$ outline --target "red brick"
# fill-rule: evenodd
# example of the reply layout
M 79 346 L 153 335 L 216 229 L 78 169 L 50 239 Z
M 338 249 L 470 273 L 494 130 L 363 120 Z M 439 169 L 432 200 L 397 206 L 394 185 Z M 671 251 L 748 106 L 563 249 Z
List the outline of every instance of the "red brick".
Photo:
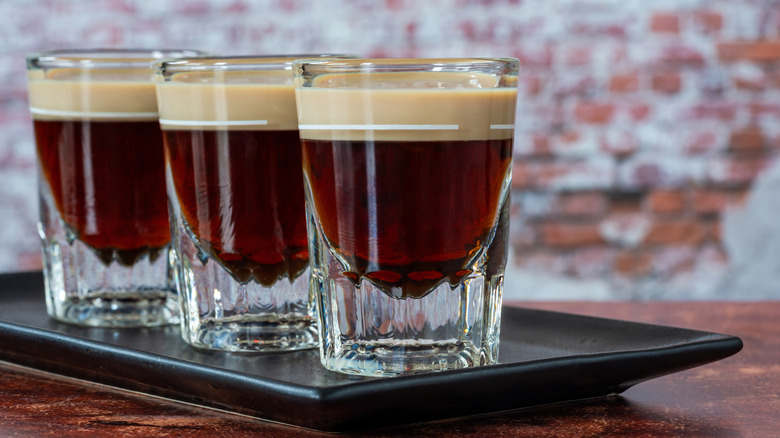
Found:
M 621 22 L 612 22 L 603 20 L 598 22 L 588 21 L 587 22 L 573 23 L 569 28 L 569 32 L 573 34 L 577 34 L 593 36 L 605 36 L 621 38 L 627 36 L 626 24 Z
M 654 13 L 651 18 L 650 29 L 656 33 L 673 33 L 675 34 L 680 32 L 680 18 L 677 14 L 671 13 L 660 12 L 658 13 Z
M 714 241 L 718 242 L 722 242 L 722 221 L 718 221 L 710 225 L 711 235 Z
M 513 163 L 512 187 L 516 189 L 526 189 L 531 187 L 533 178 L 532 173 L 533 169 L 531 165 L 528 163 L 515 160 Z
M 530 45 L 528 46 L 520 47 L 514 50 L 513 54 L 520 62 L 521 68 L 530 67 L 543 67 L 548 68 L 552 66 L 553 53 L 551 47 L 548 45 Z
M 542 133 L 524 133 L 515 137 L 515 144 L 514 153 L 515 157 L 538 157 L 552 157 L 552 150 L 550 144 L 550 140 L 548 136 Z
M 734 102 L 714 101 L 708 101 L 693 106 L 688 109 L 686 116 L 695 119 L 714 119 L 722 121 L 731 121 L 736 117 L 737 111 L 737 106 Z
M 610 65 L 624 65 L 632 63 L 627 46 L 625 45 L 617 45 L 610 48 L 608 52 L 607 51 L 606 62 Z
M 387 6 L 388 9 L 393 10 L 401 10 L 404 8 L 405 4 L 404 0 L 386 0 L 385 2 Z
M 386 48 L 382 47 L 373 47 L 375 48 L 368 49 L 368 50 L 365 55 L 366 56 L 370 58 L 386 58 L 390 56 Z
M 651 227 L 649 232 L 645 239 L 644 243 L 652 245 L 659 244 L 696 244 L 701 242 L 704 236 L 704 228 L 696 219 L 676 219 L 674 220 L 655 220 Z
M 704 225 L 705 227 L 705 240 L 713 242 L 718 243 L 722 242 L 722 224 L 720 218 L 716 218 L 715 220 L 706 222 Z
M 519 92 L 521 96 L 535 96 L 539 94 L 542 90 L 544 85 L 544 81 L 541 77 L 537 75 L 527 74 L 523 74 L 518 79 L 519 85 L 518 83 Z
M 729 197 L 729 207 L 736 207 L 740 208 L 744 206 L 748 199 L 751 192 L 749 187 L 747 188 L 740 188 L 734 189 L 730 192 Z
M 720 31 L 723 25 L 723 18 L 720 12 L 712 11 L 703 10 L 694 12 L 694 21 L 697 28 L 706 32 L 715 32 Z
M 539 156 L 552 156 L 552 150 L 550 144 L 550 138 L 543 134 L 533 134 L 532 138 L 533 150 L 534 155 Z
M 599 244 L 603 243 L 598 226 L 594 224 L 562 223 L 549 223 L 542 225 L 542 241 L 547 245 L 553 247 L 574 247 Z
M 725 149 L 725 141 L 722 136 L 710 130 L 704 131 L 695 131 L 691 130 L 685 138 L 683 145 L 686 153 L 690 155 L 697 155 L 721 151 Z
M 650 112 L 650 106 L 646 104 L 634 104 L 627 107 L 627 109 L 631 117 L 635 121 L 641 121 L 645 120 L 648 116 Z
M 106 5 L 106 8 L 111 11 L 123 14 L 133 15 L 138 13 L 136 6 L 126 1 L 115 1 Z M 248 9 L 246 4 L 238 2 L 234 2 L 236 3 L 227 6 L 223 11 L 228 12 L 246 12 Z
M 762 91 L 768 86 L 770 79 L 765 70 L 760 64 L 746 62 L 742 62 L 730 69 L 731 79 L 737 89 L 747 91 Z
M 652 271 L 652 258 L 647 252 L 639 250 L 640 251 L 621 251 L 616 254 L 613 266 L 615 271 L 633 276 L 640 276 L 648 274 Z
M 741 190 L 705 189 L 696 189 L 693 194 L 693 208 L 696 213 L 704 215 L 721 213 L 728 208 L 739 206 L 744 203 L 746 196 L 749 191 L 747 189 Z
M 477 37 L 477 30 L 474 21 L 470 20 L 467 20 L 462 22 L 458 23 L 457 28 L 467 40 L 475 40 Z
M 0 149 L 0 171 L 7 169 L 11 169 L 11 168 L 15 167 L 15 155 L 13 148 L 7 148 L 9 149 L 4 148 L 4 150 Z
M 646 200 L 646 204 L 650 211 L 654 213 L 680 213 L 686 210 L 687 203 L 686 194 L 681 190 L 655 190 L 649 194 Z
M 745 91 L 762 91 L 766 89 L 767 83 L 766 79 L 762 78 L 757 78 L 735 77 L 733 81 L 737 89 Z
M 205 15 L 211 12 L 211 6 L 206 2 L 199 2 L 189 2 L 177 5 L 175 9 L 175 14 L 190 15 Z
M 683 45 L 671 45 L 662 49 L 658 57 L 658 61 L 664 64 L 684 66 L 699 67 L 705 65 L 705 59 L 703 54 L 699 50 Z
M 532 182 L 533 186 L 538 188 L 540 187 L 547 188 L 553 185 L 558 178 L 563 177 L 574 170 L 571 164 L 564 162 L 556 161 L 554 162 L 550 162 L 538 163 L 534 170 Z
M 566 193 L 559 195 L 558 201 L 555 210 L 559 214 L 571 217 L 597 217 L 603 215 L 606 211 L 608 206 L 608 202 L 605 194 L 601 192 L 583 192 L 579 193 Z
M 614 104 L 589 102 L 578 104 L 575 109 L 575 116 L 578 121 L 582 123 L 597 124 L 606 124 L 611 120 L 615 111 L 615 107 Z
M 680 74 L 675 72 L 665 72 L 663 73 L 657 73 L 653 74 L 651 82 L 653 91 L 654 90 L 661 93 L 672 94 L 679 92 L 682 87 L 682 79 Z
M 751 184 L 757 175 L 768 166 L 770 160 L 764 157 L 719 157 L 712 160 L 708 165 L 706 171 L 709 182 L 720 185 L 727 186 L 742 186 Z
M 626 74 L 622 74 L 614 75 L 610 78 L 609 87 L 610 92 L 617 93 L 631 93 L 639 91 L 639 77 L 637 73 L 628 73 Z
M 730 143 L 730 150 L 736 152 L 757 152 L 762 150 L 764 146 L 764 142 L 763 133 L 760 127 L 756 126 L 751 126 L 732 132 Z
M 642 215 L 642 197 L 641 194 L 634 196 L 612 196 L 610 200 L 610 214 L 619 216 L 630 215 Z
M 699 189 L 694 192 L 693 197 L 693 205 L 696 212 L 700 214 L 709 214 L 721 212 L 727 204 L 727 195 L 724 191 L 712 189 Z
M 769 103 L 759 102 L 749 103 L 748 108 L 750 111 L 751 117 L 758 117 L 767 115 L 780 118 L 780 104 Z
M 760 41 L 743 41 L 720 43 L 717 46 L 719 56 L 722 61 L 737 61 L 741 60 L 761 62 L 771 62 L 780 60 L 780 41 L 776 40 L 764 40 Z
M 596 82 L 594 78 L 590 76 L 565 76 L 559 75 L 555 84 L 553 92 L 556 97 L 565 97 L 586 95 L 591 93 L 596 88 Z
M 580 133 L 575 131 L 567 131 L 556 136 L 558 142 L 563 143 L 575 143 L 580 141 L 581 137 Z
M 582 66 L 590 64 L 592 54 L 590 47 L 586 46 L 578 46 L 576 47 L 569 47 L 564 50 L 563 57 L 563 64 L 567 66 Z

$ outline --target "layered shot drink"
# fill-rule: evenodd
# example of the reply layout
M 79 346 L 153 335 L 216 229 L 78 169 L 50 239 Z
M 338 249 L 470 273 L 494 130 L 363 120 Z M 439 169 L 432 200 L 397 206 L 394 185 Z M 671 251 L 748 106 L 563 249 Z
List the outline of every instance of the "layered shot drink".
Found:
M 393 375 L 459 368 L 496 362 L 505 260 L 516 90 L 517 64 L 512 60 L 469 60 L 361 60 L 296 63 L 296 87 L 306 188 L 313 284 L 321 311 L 321 357 L 325 366 L 336 371 L 373 375 Z
M 164 57 L 195 56 L 197 52 L 131 51 L 112 51 L 45 52 L 28 57 L 29 99 L 36 139 L 40 184 L 40 235 L 42 240 L 47 309 L 51 316 L 61 321 L 92 326 L 153 326 L 178 322 L 178 303 L 171 274 L 168 253 L 170 238 L 165 191 L 164 158 L 151 65 L 154 60 Z
M 267 351 L 309 348 L 318 345 L 313 304 L 309 294 L 309 256 L 307 242 L 301 153 L 291 68 L 294 57 L 235 58 L 207 58 L 161 63 L 158 69 L 158 96 L 166 153 L 168 187 L 172 216 L 172 227 L 179 271 L 177 275 L 184 313 L 182 336 L 194 347 L 232 351 Z

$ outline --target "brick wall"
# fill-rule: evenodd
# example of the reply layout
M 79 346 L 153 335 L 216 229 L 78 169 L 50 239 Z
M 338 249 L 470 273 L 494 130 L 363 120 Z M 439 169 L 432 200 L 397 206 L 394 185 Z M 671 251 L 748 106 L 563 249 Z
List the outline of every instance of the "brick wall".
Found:
M 270 1 L 80 0 L 3 0 L 0 9 L 0 161 L 0 271 L 37 268 L 40 264 L 35 226 L 36 206 L 34 151 L 26 100 L 23 58 L 27 52 L 49 48 L 158 46 L 194 48 L 229 54 L 256 54 L 328 51 L 380 56 L 515 56 L 523 62 L 513 184 L 513 264 L 506 279 L 512 291 L 523 297 L 644 299 L 645 298 L 727 297 L 741 266 L 751 266 L 760 253 L 740 246 L 740 229 L 762 214 L 762 204 L 751 192 L 758 174 L 771 165 L 780 144 L 780 5 L 777 0 L 488 0 L 416 1 L 410 0 Z M 770 283 L 780 266 L 770 265 L 760 273 L 762 283 Z M 765 240 L 780 233 L 770 222 L 762 224 Z M 780 296 L 770 287 L 754 296 Z M 727 223 L 731 214 L 743 222 Z
M 520 117 L 513 185 L 515 189 L 513 235 L 517 265 L 525 271 L 573 279 L 598 280 L 597 287 L 583 292 L 582 282 L 569 282 L 570 293 L 593 293 L 634 298 L 672 298 L 694 294 L 728 296 L 723 288 L 730 269 L 728 249 L 723 240 L 723 220 L 728 211 L 743 209 L 755 177 L 772 163 L 780 143 L 778 62 L 780 58 L 777 2 L 653 2 L 602 9 L 600 14 L 581 4 L 583 21 L 568 23 L 566 37 L 551 44 L 550 54 L 528 72 Z

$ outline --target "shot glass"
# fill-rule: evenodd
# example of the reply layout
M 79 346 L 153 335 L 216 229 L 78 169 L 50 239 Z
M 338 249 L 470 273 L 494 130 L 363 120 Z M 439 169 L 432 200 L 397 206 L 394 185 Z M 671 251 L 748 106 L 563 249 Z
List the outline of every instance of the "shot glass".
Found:
M 64 322 L 90 326 L 123 327 L 155 326 L 178 322 L 178 303 L 169 262 L 170 239 L 166 198 L 163 145 L 159 126 L 151 62 L 164 57 L 197 56 L 195 51 L 132 50 L 98 50 L 40 52 L 27 57 L 29 100 L 36 139 L 40 202 L 40 221 L 38 227 L 42 245 L 47 311 L 51 317 Z
M 295 63 L 297 109 L 301 137 L 313 287 L 319 310 L 322 363 L 330 370 L 354 374 L 386 376 L 455 369 L 495 363 L 498 357 L 499 329 L 506 247 L 518 65 L 514 59 L 362 59 L 321 61 L 305 60 Z
M 313 304 L 309 291 L 310 280 L 301 154 L 291 64 L 297 58 L 317 55 L 302 55 L 286 57 L 247 57 L 207 58 L 161 62 L 157 68 L 157 87 L 161 126 L 164 135 L 171 228 L 175 250 L 178 288 L 182 301 L 182 336 L 187 343 L 198 348 L 241 352 L 295 350 L 315 347 L 318 343 Z

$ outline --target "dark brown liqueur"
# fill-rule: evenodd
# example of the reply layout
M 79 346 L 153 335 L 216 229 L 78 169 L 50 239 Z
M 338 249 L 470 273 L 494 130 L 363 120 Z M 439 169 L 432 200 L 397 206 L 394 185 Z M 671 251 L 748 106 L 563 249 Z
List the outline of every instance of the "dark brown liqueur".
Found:
M 422 142 L 382 141 L 372 142 L 303 140 L 303 163 L 324 236 L 347 267 L 343 274 L 357 285 L 362 278 L 367 278 L 395 297 L 421 297 L 442 281 L 447 281 L 454 287 L 471 272 L 468 267 L 490 235 L 498 217 L 503 182 L 511 164 L 512 139 L 505 140 Z
M 191 233 L 197 238 L 201 249 L 222 265 L 238 282 L 245 283 L 253 280 L 268 287 L 284 276 L 293 282 L 308 266 L 308 253 L 300 142 L 297 131 L 211 131 L 191 130 L 171 131 L 165 130 L 164 136 L 172 178 L 183 216 Z
M 61 217 L 68 229 L 81 241 L 93 249 L 106 265 L 114 259 L 125 265 L 132 265 L 147 253 L 153 261 L 170 240 L 165 185 L 164 154 L 158 121 L 49 121 L 35 120 L 34 124 L 38 154 L 42 171 Z

